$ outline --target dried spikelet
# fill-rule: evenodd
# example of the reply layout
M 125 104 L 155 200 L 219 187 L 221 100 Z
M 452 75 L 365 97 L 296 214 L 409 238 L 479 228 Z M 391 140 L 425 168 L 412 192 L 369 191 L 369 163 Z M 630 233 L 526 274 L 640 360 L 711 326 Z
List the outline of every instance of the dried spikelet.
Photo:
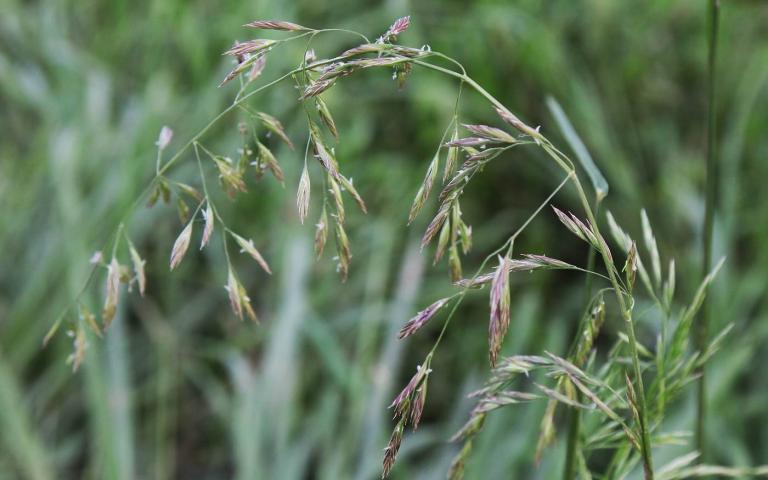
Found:
M 507 123 L 523 133 L 530 136 L 538 141 L 541 136 L 537 130 L 529 126 L 523 122 L 515 115 L 506 108 L 502 108 L 496 107 L 496 111 L 499 116 Z
M 499 155 L 504 152 L 504 149 L 500 147 L 495 147 L 478 151 L 469 155 L 466 160 L 464 164 L 471 164 L 479 162 L 486 163 L 491 160 L 495 158 Z
M 67 357 L 66 362 L 68 365 L 72 365 L 72 369 L 73 373 L 77 371 L 85 357 L 85 354 L 88 347 L 87 337 L 85 331 L 86 330 L 79 324 L 76 330 L 67 332 L 69 336 L 73 338 L 73 352 Z
M 416 195 L 409 213 L 408 224 L 412 223 L 414 219 L 425 203 L 428 198 L 430 193 L 439 168 L 440 155 L 436 153 L 428 167 L 425 177 Z
M 300 179 L 297 194 L 297 207 L 301 223 L 303 224 L 308 213 L 310 196 L 311 184 L 307 166 L 305 162 Z
M 480 288 L 486 284 L 491 283 L 495 275 L 494 273 L 490 273 L 486 274 L 480 275 L 474 278 L 465 279 L 461 279 L 453 283 L 456 285 L 463 288 Z
M 291 22 L 283 21 L 262 20 L 258 20 L 245 24 L 244 26 L 258 29 L 269 30 L 292 31 L 310 31 L 311 29 Z
M 449 202 L 444 202 L 433 219 L 428 226 L 421 240 L 421 248 L 423 249 L 441 229 L 444 223 L 449 217 L 451 205 Z
M 146 261 L 141 258 L 133 243 L 129 241 L 129 249 L 134 271 L 135 277 L 138 284 L 140 296 L 144 296 L 146 287 L 146 282 L 145 267 Z
M 263 53 L 252 56 L 246 60 L 245 57 L 238 57 L 238 64 L 233 70 L 229 72 L 218 86 L 220 87 L 224 85 L 239 75 L 244 72 L 263 56 L 266 53 Z
M 248 75 L 248 81 L 251 82 L 258 78 L 262 73 L 266 65 L 266 55 L 259 55 L 254 61 L 250 71 Z
M 329 187 L 329 191 L 331 195 L 334 200 L 335 210 L 335 215 L 338 222 L 343 224 L 345 221 L 345 211 L 344 207 L 343 198 L 341 194 L 341 190 L 336 180 L 331 174 L 327 175 L 327 180 Z
M 116 258 L 113 256 L 110 263 L 107 267 L 108 270 L 106 282 L 106 287 L 105 302 L 102 311 L 102 321 L 104 329 L 108 328 L 114 318 L 119 298 L 120 276 L 120 266 Z
M 243 314 L 242 299 L 240 293 L 241 287 L 231 266 L 228 267 L 228 279 L 225 288 L 227 290 L 230 303 L 233 312 L 238 318 L 243 319 Z
M 496 366 L 498 354 L 509 326 L 510 320 L 509 260 L 508 258 L 499 256 L 499 265 L 493 278 L 490 295 L 489 351 L 490 361 L 492 367 Z
M 160 151 L 165 149 L 170 143 L 172 139 L 173 135 L 173 130 L 167 126 L 163 126 L 160 131 L 156 145 Z
M 418 428 L 426 401 L 427 389 L 427 383 L 426 379 L 417 390 L 414 397 L 413 405 L 411 408 L 410 417 L 410 421 L 414 431 Z
M 625 273 L 628 285 L 630 289 L 634 286 L 637 272 L 637 250 L 636 243 L 633 241 L 628 253 L 626 261 L 623 269 Z
M 245 55 L 253 55 L 262 52 L 277 43 L 273 40 L 263 39 L 255 39 L 240 43 L 238 41 L 234 46 L 225 52 L 223 54 L 232 56 L 241 57 Z
M 102 335 L 101 329 L 98 326 L 95 315 L 83 304 L 79 304 L 78 309 L 78 314 L 80 321 L 86 324 L 97 336 L 101 337 Z
M 282 140 L 292 149 L 294 149 L 294 145 L 288 137 L 280 121 L 274 117 L 266 113 L 262 112 L 257 112 L 258 117 L 266 128 L 277 135 Z
M 257 146 L 259 150 L 259 159 L 260 163 L 268 168 L 272 174 L 280 183 L 284 183 L 284 174 L 276 158 L 268 148 L 260 142 L 257 141 Z
M 399 339 L 403 339 L 413 334 L 422 327 L 444 306 L 450 301 L 450 297 L 446 298 L 443 298 L 430 305 L 425 309 L 417 313 L 417 315 L 410 319 L 401 329 L 398 336 Z
M 269 274 L 272 274 L 271 270 L 269 266 L 260 253 L 255 247 L 252 239 L 247 239 L 232 232 L 230 232 L 233 237 L 241 248 L 240 253 L 246 253 L 252 257 L 261 267 L 264 270 Z
M 597 239 L 592 230 L 574 215 L 573 214 L 567 215 L 552 205 L 553 210 L 560 220 L 570 231 L 583 240 L 591 244 L 596 248 L 600 248 L 600 244 Z
M 319 116 L 324 125 L 328 128 L 329 131 L 337 140 L 339 137 L 338 131 L 330 110 L 325 102 L 319 97 L 315 97 L 315 100 L 318 113 Z
M 458 147 L 449 146 L 446 156 L 446 161 L 443 174 L 443 183 L 445 183 L 449 177 L 453 174 L 456 167 L 458 161 L 459 151 Z M 454 128 L 454 132 L 449 143 L 454 142 L 458 140 L 458 130 Z
M 445 147 L 450 147 L 454 148 L 459 147 L 476 146 L 480 146 L 487 145 L 489 141 L 487 138 L 477 137 L 467 137 L 463 138 L 454 138 L 450 141 L 444 144 Z
M 338 169 L 336 165 L 336 161 L 332 154 L 325 145 L 316 126 L 313 123 L 310 127 L 310 136 L 313 146 L 315 156 L 323 167 L 331 177 L 335 178 L 339 177 Z
M 638 430 L 641 423 L 641 418 L 639 412 L 639 408 L 637 402 L 637 398 L 635 392 L 634 387 L 626 371 L 624 377 L 625 378 L 627 398 L 632 414 L 633 419 L 638 426 Z
M 451 235 L 451 223 L 448 221 L 446 221 L 441 229 L 433 261 L 433 264 L 437 264 L 444 254 L 449 243 Z
M 193 222 L 189 222 L 178 236 L 173 245 L 170 260 L 170 270 L 175 269 L 183 259 L 188 249 L 191 239 Z
M 304 58 L 304 62 L 306 65 L 310 65 L 314 63 L 317 59 L 314 49 L 307 49 L 305 53 Z
M 206 208 L 203 212 L 204 224 L 204 228 L 201 240 L 200 249 L 203 249 L 209 242 L 211 237 L 214 230 L 214 222 L 215 220 L 213 211 L 210 202 L 207 202 Z
M 431 373 L 429 366 L 430 359 L 428 358 L 423 365 L 417 365 L 417 371 L 404 388 L 395 398 L 388 408 L 394 408 L 396 417 L 401 417 L 407 410 L 407 406 L 408 402 L 417 388 L 421 385 L 422 381 Z
M 229 197 L 234 197 L 237 192 L 246 192 L 246 186 L 241 174 L 238 169 L 233 167 L 231 159 L 227 158 L 213 157 L 219 171 L 219 178 Z
M 645 245 L 651 258 L 651 266 L 653 273 L 653 277 L 657 288 L 661 286 L 661 262 L 657 243 L 654 235 L 645 209 L 641 209 L 641 221 L 644 240 Z
M 338 258 L 337 270 L 341 277 L 343 283 L 348 278 L 349 265 L 352 257 L 348 238 L 342 223 L 337 220 L 335 229 L 337 252 L 337 260 Z
M 396 426 L 393 432 L 389 442 L 386 448 L 383 463 L 382 479 L 386 478 L 394 465 L 402 440 L 405 424 L 405 419 L 401 419 Z
M 519 140 L 504 130 L 498 128 L 485 125 L 478 125 L 462 124 L 462 126 L 476 135 L 489 140 L 507 143 L 515 143 Z
M 354 186 L 351 179 L 348 179 L 340 174 L 338 179 L 342 187 L 350 193 L 360 209 L 365 214 L 367 214 L 367 208 L 362 198 L 357 191 Z
M 328 218 L 325 204 L 323 208 L 317 224 L 316 225 L 316 230 L 314 240 L 314 249 L 317 258 L 321 257 L 327 240 L 328 228 Z
M 362 44 L 358 46 L 343 52 L 339 57 L 347 57 L 361 54 L 370 53 L 377 53 L 382 52 L 387 50 L 391 50 L 392 47 L 388 45 L 366 43 L 368 44 Z
M 238 284 L 238 294 L 240 298 L 240 303 L 245 311 L 250 320 L 255 323 L 259 323 L 258 317 L 252 307 L 250 299 L 245 289 L 242 284 Z
M 312 83 L 307 86 L 298 100 L 304 100 L 308 98 L 314 97 L 324 92 L 333 86 L 337 79 L 335 78 L 328 80 L 319 80 Z

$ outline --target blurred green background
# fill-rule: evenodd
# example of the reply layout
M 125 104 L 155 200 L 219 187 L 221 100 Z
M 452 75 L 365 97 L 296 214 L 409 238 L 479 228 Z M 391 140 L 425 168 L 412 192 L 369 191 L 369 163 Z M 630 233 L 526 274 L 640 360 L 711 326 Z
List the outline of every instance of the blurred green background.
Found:
M 183 479 L 260 478 L 374 479 L 379 476 L 382 453 L 392 426 L 387 405 L 412 374 L 439 332 L 437 321 L 407 341 L 397 341 L 396 332 L 412 314 L 451 290 L 444 264 L 431 267 L 431 250 L 419 253 L 418 240 L 435 206 L 432 201 L 412 227 L 405 227 L 409 205 L 452 112 L 456 82 L 432 72 L 417 69 L 399 91 L 387 72 L 372 71 L 346 79 L 325 95 L 342 134 L 336 155 L 370 206 L 367 217 L 349 206 L 348 223 L 354 258 L 348 283 L 339 283 L 329 254 L 315 263 L 311 243 L 319 206 L 316 192 L 307 226 L 295 215 L 295 195 L 303 154 L 271 143 L 286 173 L 286 188 L 266 177 L 234 202 L 218 201 L 235 230 L 253 238 L 276 272 L 269 278 L 243 256 L 235 263 L 263 323 L 237 322 L 227 304 L 223 253 L 215 248 L 190 252 L 178 271 L 167 272 L 169 249 L 182 226 L 172 206 L 138 208 L 125 225 L 148 262 L 148 296 L 125 295 L 116 321 L 104 339 L 90 338 L 86 362 L 75 376 L 65 362 L 73 343 L 63 334 L 42 350 L 41 338 L 87 279 L 90 254 L 101 246 L 154 173 L 156 132 L 165 124 L 175 129 L 171 153 L 231 102 L 236 86 L 216 87 L 232 65 L 221 54 L 234 40 L 251 38 L 241 24 L 256 19 L 286 19 L 317 28 L 344 27 L 376 37 L 397 17 L 412 14 L 412 25 L 400 43 L 445 52 L 463 62 L 471 76 L 522 117 L 565 147 L 543 100 L 551 94 L 560 102 L 612 186 L 606 205 L 632 234 L 640 232 L 639 208 L 647 208 L 665 261 L 676 258 L 682 298 L 688 298 L 699 280 L 706 129 L 706 2 L 691 0 L 602 0 L 360 1 L 0 0 L 0 455 L 0 478 Z M 720 209 L 716 220 L 715 257 L 729 256 L 712 294 L 714 329 L 733 320 L 736 328 L 709 368 L 711 462 L 732 465 L 768 464 L 768 384 L 766 380 L 768 325 L 768 195 L 768 1 L 723 0 L 718 91 Z M 443 478 L 457 447 L 447 442 L 473 405 L 465 396 L 487 376 L 487 297 L 470 294 L 434 360 L 424 425 L 405 439 L 394 478 Z M 464 263 L 469 272 L 513 231 L 560 181 L 560 174 L 533 149 L 520 149 L 495 162 L 468 189 L 463 202 L 465 220 L 473 225 L 476 245 Z M 577 273 L 548 272 L 513 278 L 513 322 L 504 353 L 564 352 L 578 322 L 584 280 Z M 495 412 L 480 437 L 467 470 L 467 478 L 556 478 L 561 468 L 564 439 L 559 439 L 537 466 L 531 461 L 544 402 Z M 516 251 L 541 253 L 583 265 L 587 254 L 546 211 L 524 234 Z M 250 106 L 280 117 L 297 146 L 307 136 L 295 89 L 288 82 L 253 98 Z M 202 139 L 206 145 L 231 156 L 239 148 L 238 115 L 233 113 Z M 296 43 L 271 53 L 261 83 L 297 65 L 304 46 Z M 461 107 L 463 122 L 500 123 L 478 95 L 466 92 Z M 684 398 L 669 414 L 666 430 L 692 429 L 692 398 Z M 323 36 L 315 45 L 321 59 L 356 44 L 352 36 Z M 193 157 L 188 153 L 170 177 L 196 183 Z M 83 299 L 95 311 L 102 302 L 102 271 Z M 640 317 L 639 337 L 649 345 L 653 340 L 652 319 Z M 564 191 L 554 202 L 565 208 L 578 208 L 572 191 Z M 606 324 L 606 345 L 621 326 L 615 317 Z M 657 465 L 686 449 L 657 451 Z

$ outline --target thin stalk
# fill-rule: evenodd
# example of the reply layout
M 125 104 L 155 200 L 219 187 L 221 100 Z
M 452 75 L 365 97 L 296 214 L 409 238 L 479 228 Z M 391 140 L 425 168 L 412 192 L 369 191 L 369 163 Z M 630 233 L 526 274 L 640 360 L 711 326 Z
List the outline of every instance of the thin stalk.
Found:
M 708 116 L 706 171 L 706 185 L 705 214 L 703 236 L 702 276 L 706 275 L 710 268 L 712 257 L 712 243 L 717 196 L 717 178 L 718 172 L 716 145 L 716 72 L 717 46 L 720 0 L 710 0 L 708 7 L 708 84 L 707 88 Z M 706 377 L 703 363 L 696 372 L 700 375 L 697 391 L 697 403 L 695 437 L 695 442 L 697 449 L 701 454 L 700 459 L 704 459 L 706 447 L 705 436 L 705 429 L 707 409 L 706 400 Z M 702 309 L 702 316 L 694 333 L 696 346 L 699 351 L 703 351 L 707 347 L 709 316 L 709 302 L 705 299 Z

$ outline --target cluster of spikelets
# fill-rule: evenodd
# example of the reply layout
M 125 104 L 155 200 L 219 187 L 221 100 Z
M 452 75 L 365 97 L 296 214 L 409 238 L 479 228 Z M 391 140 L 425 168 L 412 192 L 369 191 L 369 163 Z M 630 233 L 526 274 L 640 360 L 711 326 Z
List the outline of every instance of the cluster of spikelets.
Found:
M 332 228 L 335 237 L 337 269 L 342 279 L 347 279 L 352 254 L 345 226 L 345 192 L 365 214 L 366 206 L 350 179 L 343 174 L 328 135 L 337 141 L 340 134 L 322 95 L 344 77 L 369 68 L 390 68 L 394 80 L 401 86 L 416 64 L 451 74 L 487 97 L 501 120 L 516 133 L 488 125 L 460 124 L 456 113 L 428 167 L 407 218 L 410 224 L 427 203 L 440 174 L 442 184 L 436 213 L 422 237 L 422 249 L 436 239 L 435 264 L 447 254 L 450 276 L 459 292 L 436 301 L 405 323 L 398 336 L 402 339 L 415 334 L 452 304 L 438 339 L 410 381 L 391 403 L 396 424 L 384 453 L 383 476 L 390 474 L 408 426 L 417 429 L 426 403 L 431 361 L 444 331 L 466 293 L 489 286 L 488 354 L 492 372 L 485 386 L 471 395 L 478 401 L 467 423 L 453 438 L 464 443 L 450 468 L 450 478 L 461 478 L 474 439 L 491 412 L 507 405 L 547 398 L 536 457 L 554 440 L 557 405 L 598 412 L 600 418 L 579 434 L 584 439 L 577 452 L 580 471 L 588 473 L 587 460 L 591 451 L 608 448 L 616 452 L 608 478 L 620 478 L 641 462 L 648 478 L 653 478 L 649 434 L 659 428 L 667 405 L 695 378 L 697 369 L 716 351 L 727 328 L 702 351 L 688 351 L 689 331 L 717 268 L 703 282 L 690 305 L 677 316 L 673 311 L 675 272 L 672 261 L 663 280 L 659 251 L 646 214 L 642 214 L 643 238 L 650 261 L 650 271 L 642 260 L 636 244 L 609 214 L 608 222 L 615 240 L 626 257 L 621 273 L 585 197 L 573 164 L 535 128 L 528 126 L 463 73 L 452 72 L 424 61 L 436 53 L 425 47 L 417 49 L 393 43 L 409 26 L 410 18 L 402 17 L 374 42 L 367 41 L 332 58 L 320 59 L 308 47 L 299 67 L 277 80 L 292 78 L 301 92 L 298 101 L 315 106 L 307 109 L 308 143 L 295 201 L 302 224 L 308 216 L 312 189 L 308 165 L 309 147 L 322 172 L 323 191 L 322 206 L 315 233 L 315 252 L 320 258 Z M 170 251 L 170 270 L 176 269 L 188 252 L 198 217 L 203 223 L 199 249 L 208 246 L 217 223 L 223 231 L 222 242 L 228 265 L 226 288 L 233 313 L 240 318 L 258 318 L 230 260 L 228 245 L 232 241 L 269 275 L 271 269 L 252 241 L 231 230 L 217 210 L 206 184 L 205 164 L 215 169 L 222 189 L 232 198 L 248 189 L 246 176 L 250 170 L 258 180 L 268 171 L 282 184 L 285 176 L 275 156 L 258 135 L 258 127 L 294 148 L 280 121 L 267 113 L 254 111 L 243 105 L 247 87 L 263 73 L 268 53 L 283 42 L 324 32 L 285 21 L 255 21 L 245 26 L 256 29 L 296 32 L 296 36 L 282 40 L 255 39 L 236 44 L 225 53 L 234 57 L 236 65 L 221 84 L 240 78 L 240 90 L 233 104 L 248 115 L 239 128 L 243 141 L 236 160 L 213 152 L 199 141 L 202 131 L 164 165 L 161 156 L 172 140 L 172 130 L 163 127 L 158 140 L 157 170 L 147 205 L 174 200 L 183 226 Z M 460 200 L 466 186 L 492 160 L 515 146 L 537 144 L 568 174 L 561 184 L 514 236 L 487 258 L 473 277 L 464 278 L 459 252 L 467 253 L 472 246 L 472 229 L 462 218 Z M 501 349 L 512 322 L 510 278 L 514 273 L 542 270 L 578 270 L 610 282 L 611 286 L 598 291 L 587 304 L 577 335 L 567 356 L 501 356 Z M 514 239 L 568 180 L 577 185 L 588 219 L 553 209 L 562 224 L 604 260 L 606 275 L 542 255 L 511 256 Z M 75 350 L 68 360 L 76 370 L 85 356 L 87 327 L 99 335 L 109 326 L 117 310 L 122 284 L 144 295 L 146 285 L 145 263 L 121 225 L 114 238 L 109 263 L 97 252 L 91 262 L 106 269 L 106 293 L 99 326 L 95 315 L 81 305 L 73 335 Z M 663 312 L 665 320 L 654 352 L 635 340 L 632 319 L 635 281 L 639 277 L 650 299 Z M 607 317 L 604 293 L 613 290 L 627 326 L 603 362 L 598 362 L 594 344 Z M 166 178 L 165 173 L 189 145 L 193 148 L 200 173 L 200 189 Z M 675 460 L 659 470 L 659 478 L 670 479 L 703 473 L 741 474 L 745 471 L 693 465 L 695 453 Z M 643 387 L 641 369 L 655 372 L 647 394 Z M 123 239 L 132 267 L 120 263 Z M 487 261 L 495 257 L 499 264 L 491 271 L 482 271 Z M 554 383 L 549 387 L 533 379 L 537 372 Z M 598 202 L 607 191 L 597 186 Z M 518 389 L 532 384 L 535 393 Z M 645 398 L 656 399 L 652 405 L 645 404 Z M 45 341 L 57 330 L 58 320 Z M 627 365 L 634 365 L 631 379 Z M 748 473 L 766 473 L 758 469 Z

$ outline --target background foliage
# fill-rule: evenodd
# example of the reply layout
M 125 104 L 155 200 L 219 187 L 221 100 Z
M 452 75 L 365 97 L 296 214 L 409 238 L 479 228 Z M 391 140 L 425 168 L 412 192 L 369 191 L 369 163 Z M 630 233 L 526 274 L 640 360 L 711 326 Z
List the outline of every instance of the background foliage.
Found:
M 550 94 L 560 101 L 612 186 L 606 204 L 630 231 L 640 232 L 639 208 L 647 208 L 665 260 L 676 258 L 681 286 L 699 283 L 705 139 L 705 4 L 700 1 L 517 0 L 388 2 L 114 0 L 97 2 L 1 0 L 0 15 L 0 399 L 0 478 L 358 478 L 376 478 L 390 426 L 387 405 L 431 344 L 436 327 L 400 343 L 395 336 L 405 319 L 451 289 L 444 266 L 433 267 L 417 245 L 428 215 L 406 228 L 409 204 L 452 112 L 456 82 L 418 69 L 401 92 L 382 71 L 351 77 L 326 95 L 342 135 L 336 154 L 368 203 L 370 214 L 349 213 L 354 257 L 349 282 L 339 285 L 330 258 L 315 263 L 311 251 L 312 225 L 299 225 L 294 203 L 302 155 L 273 144 L 287 176 L 286 188 L 266 178 L 225 209 L 237 229 L 253 237 L 276 271 L 270 278 L 247 260 L 238 259 L 241 276 L 262 319 L 261 327 L 235 321 L 226 302 L 224 261 L 215 250 L 191 254 L 173 275 L 166 268 L 170 246 L 181 227 L 172 208 L 139 209 L 126 224 L 135 242 L 148 257 L 149 293 L 145 299 L 129 296 L 105 340 L 92 339 L 84 367 L 74 377 L 65 362 L 72 341 L 62 335 L 43 351 L 40 339 L 86 279 L 90 254 L 101 245 L 153 174 L 156 134 L 165 123 L 176 131 L 172 151 L 230 102 L 235 87 L 215 88 L 231 66 L 221 54 L 236 38 L 250 38 L 240 26 L 248 20 L 280 18 L 316 27 L 349 27 L 375 37 L 400 15 L 412 14 L 412 26 L 400 42 L 446 52 L 463 62 L 470 74 L 504 103 L 558 142 L 557 130 L 543 100 Z M 768 166 L 768 6 L 764 1 L 723 1 L 718 105 L 721 207 L 716 221 L 715 256 L 729 257 L 711 292 L 714 328 L 734 320 L 736 328 L 709 368 L 711 462 L 743 466 L 768 462 L 768 388 L 762 368 L 767 362 L 768 197 L 763 194 Z M 442 478 L 456 447 L 445 441 L 465 419 L 471 404 L 464 396 L 486 378 L 487 297 L 470 295 L 434 361 L 424 425 L 404 443 L 395 478 Z M 465 264 L 471 268 L 518 226 L 553 187 L 554 171 L 534 151 L 520 151 L 495 164 L 473 183 L 463 202 L 465 219 L 474 226 L 475 248 Z M 583 285 L 579 274 L 548 272 L 513 279 L 513 323 L 503 351 L 508 353 L 564 352 L 578 322 Z M 563 440 L 558 441 L 537 467 L 531 460 L 544 402 L 496 412 L 480 437 L 467 472 L 469 478 L 552 478 L 561 468 Z M 517 251 L 541 253 L 582 265 L 586 254 L 549 215 L 543 215 L 527 230 Z M 298 145 L 305 133 L 292 85 L 286 84 L 257 97 L 253 105 L 280 118 Z M 206 137 L 206 143 L 231 153 L 238 147 L 237 116 L 233 114 Z M 264 78 L 274 78 L 297 63 L 302 47 L 295 45 L 270 56 Z M 469 93 L 460 106 L 466 120 L 495 122 L 494 113 Z M 692 398 L 683 399 L 670 416 L 669 429 L 692 428 Z M 317 43 L 321 55 L 355 45 L 355 39 L 339 35 Z M 654 319 L 639 315 L 639 339 L 649 342 Z M 173 173 L 176 179 L 195 178 L 191 156 Z M 561 206 L 577 208 L 571 191 L 556 200 Z M 606 338 L 622 327 L 614 317 L 606 323 Z M 660 464 L 677 453 L 672 448 L 657 453 Z

